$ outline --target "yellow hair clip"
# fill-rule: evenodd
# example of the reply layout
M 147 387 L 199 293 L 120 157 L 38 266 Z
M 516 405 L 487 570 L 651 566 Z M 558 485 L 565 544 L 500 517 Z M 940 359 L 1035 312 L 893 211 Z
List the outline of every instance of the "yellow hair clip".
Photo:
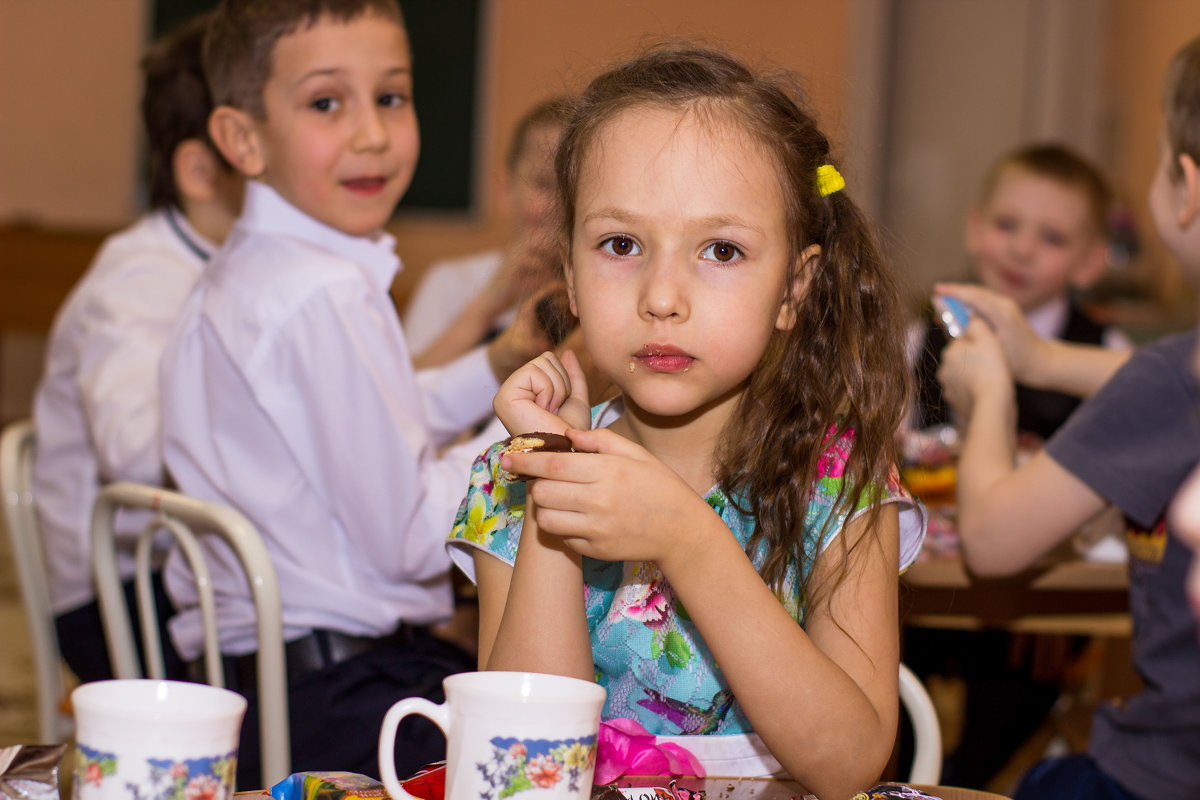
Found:
M 824 197 L 839 191 L 845 188 L 845 182 L 843 178 L 836 168 L 830 164 L 826 164 L 819 166 L 816 172 L 817 180 L 817 187 L 820 195 Z

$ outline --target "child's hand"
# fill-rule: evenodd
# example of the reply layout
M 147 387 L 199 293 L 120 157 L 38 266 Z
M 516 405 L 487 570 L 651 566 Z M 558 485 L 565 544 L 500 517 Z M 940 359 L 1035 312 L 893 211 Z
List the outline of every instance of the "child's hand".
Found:
M 590 407 L 588 402 L 587 383 L 579 363 L 573 352 L 565 351 L 561 359 L 552 352 L 545 352 L 516 371 L 504 382 L 494 398 L 493 407 L 497 415 L 510 433 L 515 434 L 537 431 L 561 433 L 572 427 L 586 429 L 590 427 Z
M 944 349 L 937 377 L 942 386 L 944 395 L 954 410 L 965 419 L 969 419 L 975 402 L 986 393 L 1006 393 L 1011 395 L 1013 391 L 1013 382 L 1000 341 L 987 322 L 978 317 L 972 320 L 962 337 L 954 340 Z
M 1027 377 L 1036 366 L 1041 350 L 1042 339 L 1033 331 L 1019 306 L 1010 298 L 981 286 L 965 284 L 937 284 L 934 292 L 957 298 L 967 304 L 989 324 L 1002 350 L 1013 378 L 1020 382 L 1027 382 Z
M 608 429 L 567 431 L 577 453 L 515 453 L 502 456 L 501 465 L 507 470 L 539 478 L 527 488 L 536 506 L 536 520 L 540 531 L 558 536 L 574 551 L 593 558 L 614 561 L 653 561 L 666 572 L 668 562 L 684 560 L 696 541 L 682 538 L 705 526 L 689 523 L 695 514 L 710 518 L 713 509 L 676 473 L 643 448 Z

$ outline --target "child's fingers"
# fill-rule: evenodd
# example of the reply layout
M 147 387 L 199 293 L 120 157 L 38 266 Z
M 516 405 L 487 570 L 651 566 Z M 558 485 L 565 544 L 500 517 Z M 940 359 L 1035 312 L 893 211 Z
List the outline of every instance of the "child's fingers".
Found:
M 566 433 L 576 451 L 628 457 L 641 459 L 646 454 L 645 450 L 633 442 L 605 428 L 600 428 L 592 430 L 570 429 Z
M 584 404 L 588 404 L 588 389 L 586 376 L 578 357 L 573 350 L 567 350 L 562 353 L 561 362 L 564 367 L 570 384 L 572 396 L 580 399 Z

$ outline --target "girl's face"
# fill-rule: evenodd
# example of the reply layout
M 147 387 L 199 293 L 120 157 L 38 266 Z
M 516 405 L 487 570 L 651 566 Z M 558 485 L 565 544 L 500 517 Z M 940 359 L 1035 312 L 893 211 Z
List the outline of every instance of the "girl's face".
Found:
M 627 403 L 654 417 L 679 417 L 716 409 L 728 415 L 775 331 L 792 325 L 787 230 L 779 179 L 769 158 L 742 131 L 687 112 L 655 106 L 625 109 L 601 127 L 583 157 L 577 191 L 571 262 L 567 270 L 572 309 L 580 318 L 585 343 L 598 368 L 622 390 Z

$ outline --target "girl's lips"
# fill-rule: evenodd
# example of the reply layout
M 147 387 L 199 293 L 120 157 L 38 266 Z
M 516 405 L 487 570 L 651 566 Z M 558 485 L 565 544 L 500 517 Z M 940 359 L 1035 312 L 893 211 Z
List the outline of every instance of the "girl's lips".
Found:
M 382 191 L 388 180 L 381 176 L 350 179 L 343 181 L 343 185 L 352 192 L 369 195 L 376 194 Z
M 692 356 L 676 347 L 665 345 L 646 345 L 634 354 L 634 359 L 639 363 L 655 372 L 671 373 L 684 372 L 688 370 L 695 360 Z

